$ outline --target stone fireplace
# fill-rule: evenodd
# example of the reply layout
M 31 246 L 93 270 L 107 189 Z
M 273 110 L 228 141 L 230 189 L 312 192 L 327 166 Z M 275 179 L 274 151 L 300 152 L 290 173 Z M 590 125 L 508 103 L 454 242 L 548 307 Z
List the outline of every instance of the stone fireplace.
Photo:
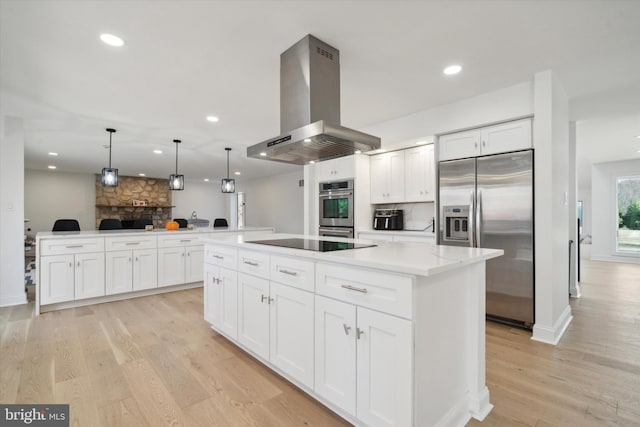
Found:
M 119 176 L 117 187 L 102 187 L 100 175 L 96 174 L 95 178 L 96 198 L 96 205 L 95 212 L 97 229 L 102 219 L 109 218 L 121 219 L 121 221 L 141 219 L 152 219 L 154 227 L 164 227 L 165 223 L 172 219 L 172 197 L 167 179 L 162 179 L 141 177 Z M 147 206 L 134 206 L 142 201 Z

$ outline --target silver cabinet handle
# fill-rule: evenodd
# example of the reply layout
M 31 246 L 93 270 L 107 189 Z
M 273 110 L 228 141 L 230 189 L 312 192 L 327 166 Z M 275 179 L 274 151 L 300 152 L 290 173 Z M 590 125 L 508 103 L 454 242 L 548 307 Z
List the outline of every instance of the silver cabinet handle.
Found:
M 130 258 L 129 256 L 129 262 L 133 261 L 132 260 L 131 256 Z
M 486 141 L 483 140 L 482 142 L 482 146 L 485 147 L 486 145 Z
M 349 331 L 351 330 L 351 327 L 346 325 L 347 324 L 343 324 L 343 327 L 346 335 L 349 335 Z
M 274 298 L 269 297 L 268 300 L 268 304 L 272 304 L 270 303 L 274 302 Z
M 293 276 L 297 276 L 297 272 L 287 271 L 289 270 L 280 269 L 279 272 L 280 272 L 287 275 Z
M 69 267 L 72 267 L 73 266 L 72 262 L 69 262 Z
M 78 261 L 77 264 L 78 267 L 82 266 L 81 265 L 80 261 Z
M 127 242 L 124 244 L 129 245 L 137 245 L 141 243 L 139 242 Z
M 184 243 L 189 242 L 192 240 L 190 239 L 181 239 L 180 242 Z
M 213 255 L 214 258 L 222 260 L 224 259 L 224 257 L 219 255 Z
M 340 286 L 345 289 L 346 289 L 363 293 L 367 293 L 369 291 L 365 288 L 362 288 L 354 287 L 350 285 L 344 285 L 344 284 Z
M 263 294 L 261 294 L 261 303 L 264 303 L 266 299 L 268 302 L 268 297 Z
M 187 252 L 187 256 L 190 256 L 190 252 Z
M 250 261 L 246 261 L 246 260 L 242 262 L 245 264 L 247 264 L 251 266 L 257 266 L 260 264 L 255 262 Z
M 478 147 L 478 143 L 476 142 L 474 142 L 474 148 L 477 148 Z
M 138 262 L 139 260 L 138 256 L 137 258 L 136 256 L 135 261 Z
M 183 258 L 185 255 L 184 253 L 181 254 Z
M 365 332 L 359 328 L 356 328 L 356 335 L 357 339 L 360 339 L 362 335 L 364 335 Z
M 66 248 L 81 248 L 84 246 L 82 245 L 67 245 Z

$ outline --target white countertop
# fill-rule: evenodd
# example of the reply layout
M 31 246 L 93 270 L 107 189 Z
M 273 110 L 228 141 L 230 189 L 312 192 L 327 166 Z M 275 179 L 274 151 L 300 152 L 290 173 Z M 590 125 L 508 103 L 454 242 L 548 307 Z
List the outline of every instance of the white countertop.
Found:
M 247 231 L 251 232 L 258 231 L 272 231 L 273 227 L 245 227 L 241 229 L 236 228 L 222 227 L 213 228 L 211 227 L 195 227 L 192 231 L 185 228 L 170 231 L 163 228 L 155 228 L 151 231 L 146 231 L 142 229 L 97 230 L 77 231 L 43 232 L 38 232 L 37 237 L 41 239 L 44 238 L 50 239 L 51 238 L 96 237 L 117 236 L 123 235 L 132 236 L 141 236 L 167 234 L 190 234 L 213 233 L 219 233 L 223 235 L 229 232 L 242 232 Z
M 403 230 L 385 230 L 363 229 L 359 229 L 356 233 L 368 233 L 385 235 L 400 235 L 415 236 L 429 238 L 435 238 L 435 233 L 431 232 L 431 230 L 425 231 Z
M 494 258 L 503 255 L 504 251 L 500 249 L 469 248 L 410 242 L 373 242 L 363 239 L 347 239 L 288 234 L 273 234 L 268 236 L 222 236 L 210 239 L 204 243 L 219 244 L 266 252 L 307 258 L 316 261 L 324 261 L 420 276 L 429 276 L 456 269 L 460 267 Z M 364 243 L 375 243 L 374 247 L 363 248 L 330 252 L 320 252 L 263 245 L 251 243 L 253 240 L 271 239 L 302 238 L 317 240 L 346 241 Z

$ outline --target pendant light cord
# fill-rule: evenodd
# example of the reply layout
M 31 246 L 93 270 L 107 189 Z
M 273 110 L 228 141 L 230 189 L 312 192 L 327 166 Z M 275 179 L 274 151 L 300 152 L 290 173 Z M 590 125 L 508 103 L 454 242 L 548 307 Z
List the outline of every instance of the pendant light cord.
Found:
M 173 141 L 176 143 L 176 175 L 178 175 L 178 143 L 177 141 Z
M 109 154 L 109 169 L 111 169 L 111 165 L 112 147 L 112 136 L 113 132 L 110 131 L 109 133 L 110 137 Z
M 227 180 L 229 180 L 229 151 L 231 150 L 227 150 Z

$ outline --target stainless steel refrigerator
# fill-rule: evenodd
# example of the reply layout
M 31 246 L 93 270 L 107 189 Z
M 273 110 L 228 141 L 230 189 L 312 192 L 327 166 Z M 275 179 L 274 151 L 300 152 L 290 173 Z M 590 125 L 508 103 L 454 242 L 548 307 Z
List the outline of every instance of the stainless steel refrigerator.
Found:
M 486 304 L 487 318 L 531 329 L 534 322 L 534 269 L 533 150 L 456 160 L 439 162 L 439 189 L 438 244 L 503 249 L 505 255 L 486 262 Z

